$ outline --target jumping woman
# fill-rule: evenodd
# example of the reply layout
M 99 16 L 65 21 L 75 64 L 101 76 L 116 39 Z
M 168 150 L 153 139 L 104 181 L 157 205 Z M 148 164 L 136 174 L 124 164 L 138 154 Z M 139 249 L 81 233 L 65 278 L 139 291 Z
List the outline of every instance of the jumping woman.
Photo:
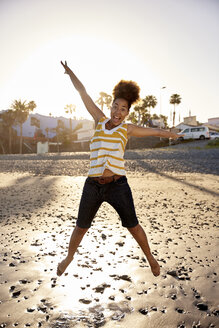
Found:
M 87 178 L 85 182 L 80 203 L 76 225 L 71 236 L 67 256 L 58 264 L 57 271 L 57 275 L 61 276 L 72 261 L 75 253 L 86 232 L 87 232 L 102 202 L 107 202 L 116 210 L 120 217 L 123 227 L 126 227 L 135 239 L 141 248 L 147 259 L 154 276 L 159 276 L 160 272 L 160 267 L 157 261 L 152 254 L 149 245 L 146 234 L 142 227 L 139 223 L 136 214 L 131 191 L 126 176 L 123 157 L 128 138 L 132 136 L 138 137 L 153 136 L 176 139 L 178 135 L 161 129 L 147 128 L 125 123 L 124 120 L 128 116 L 131 105 L 139 99 L 140 88 L 135 82 L 122 80 L 113 88 L 113 100 L 110 113 L 110 117 L 108 119 L 87 93 L 84 86 L 68 66 L 66 62 L 61 62 L 66 74 L 68 74 L 75 88 L 79 93 L 86 108 L 97 124 L 95 132 L 90 144 L 90 167 Z

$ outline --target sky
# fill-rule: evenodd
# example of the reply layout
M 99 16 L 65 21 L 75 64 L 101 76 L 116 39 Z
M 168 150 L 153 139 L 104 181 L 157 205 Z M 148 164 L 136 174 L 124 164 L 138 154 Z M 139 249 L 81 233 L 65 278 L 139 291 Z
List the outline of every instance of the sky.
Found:
M 181 104 L 176 107 L 176 123 L 185 116 L 196 115 L 198 121 L 204 123 L 210 118 L 219 117 L 219 0 L 211 0 L 91 0 L 0 0 L 0 110 L 8 109 L 15 99 L 30 101 L 34 100 L 37 105 L 35 112 L 45 115 L 66 116 L 64 108 L 68 104 L 76 104 L 76 117 L 90 118 L 78 94 L 74 89 L 69 78 L 64 72 L 59 60 L 65 60 L 84 85 L 95 102 L 101 90 L 111 95 L 114 86 L 122 79 L 137 81 L 141 89 L 141 99 L 151 94 L 157 98 L 158 104 L 151 112 L 170 117 L 173 105 L 169 104 L 170 95 L 177 93 L 182 97 Z M 105 114 L 109 114 L 106 109 Z

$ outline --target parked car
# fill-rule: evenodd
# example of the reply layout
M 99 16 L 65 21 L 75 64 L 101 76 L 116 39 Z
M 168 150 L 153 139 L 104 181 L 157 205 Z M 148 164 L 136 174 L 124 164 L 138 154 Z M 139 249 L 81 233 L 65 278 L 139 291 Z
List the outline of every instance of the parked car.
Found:
M 219 139 L 219 133 L 217 132 L 210 132 L 210 139 Z
M 209 131 L 208 127 L 204 126 L 199 126 L 195 127 L 191 127 L 187 128 L 182 131 L 176 134 L 180 135 L 179 136 L 178 140 L 191 139 L 199 139 L 201 140 L 208 139 L 210 138 Z

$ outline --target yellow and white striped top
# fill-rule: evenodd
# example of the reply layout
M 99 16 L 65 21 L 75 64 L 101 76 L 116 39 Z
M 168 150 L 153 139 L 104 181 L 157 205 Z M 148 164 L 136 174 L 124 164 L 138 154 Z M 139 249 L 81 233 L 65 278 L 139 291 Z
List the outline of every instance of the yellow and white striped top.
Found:
M 105 169 L 109 169 L 115 174 L 121 175 L 125 175 L 124 162 L 123 158 L 126 145 L 128 140 L 127 135 L 127 123 L 122 123 L 116 127 L 110 130 L 105 129 L 105 125 L 110 119 L 103 116 L 99 121 L 94 134 L 91 140 L 90 147 L 91 152 L 90 155 L 90 168 L 87 176 L 93 177 L 98 176 L 102 176 Z

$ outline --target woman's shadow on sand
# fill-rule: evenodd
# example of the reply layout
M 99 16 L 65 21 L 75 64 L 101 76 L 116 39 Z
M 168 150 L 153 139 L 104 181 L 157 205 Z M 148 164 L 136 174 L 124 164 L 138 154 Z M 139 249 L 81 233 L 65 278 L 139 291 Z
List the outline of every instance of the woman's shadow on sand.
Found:
M 28 215 L 32 214 L 38 210 L 43 208 L 45 204 L 55 200 L 57 196 L 55 190 L 55 185 L 59 177 L 49 176 L 32 176 L 26 175 L 22 176 L 14 177 L 6 183 L 7 185 L 0 186 L 0 222 L 3 222 L 3 220 L 15 215 L 16 216 L 21 215 Z
M 211 195 L 219 197 L 219 193 L 216 191 L 209 189 L 209 188 L 186 181 L 186 179 L 184 176 L 180 176 L 180 174 L 186 173 L 181 171 L 177 172 L 177 170 L 176 169 L 176 173 L 178 173 L 178 178 L 177 175 L 174 176 L 165 172 L 163 172 L 152 165 L 149 164 L 151 163 L 145 163 L 145 161 L 138 160 L 138 167 L 142 168 L 145 172 L 146 169 L 149 173 L 154 173 L 160 176 L 171 180 L 179 183 L 183 185 L 191 187 L 201 192 L 210 194 Z M 203 174 L 203 172 L 199 172 L 199 170 L 193 170 L 195 171 L 190 174 L 196 173 Z M 208 172 L 205 172 L 205 174 L 208 174 Z

